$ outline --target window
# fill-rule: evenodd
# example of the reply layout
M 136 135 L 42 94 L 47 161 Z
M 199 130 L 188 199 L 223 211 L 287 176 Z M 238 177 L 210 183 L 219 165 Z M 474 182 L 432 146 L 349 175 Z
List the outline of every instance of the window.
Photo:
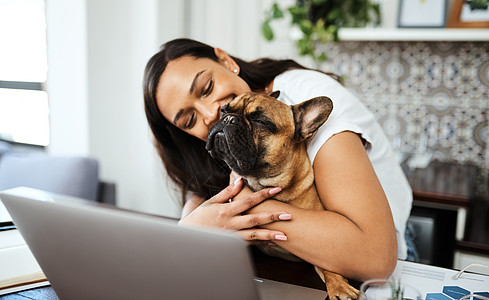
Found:
M 47 74 L 46 33 L 45 6 L 45 0 L 0 0 L 0 140 L 45 146 L 49 144 L 49 110 L 47 93 L 43 89 Z

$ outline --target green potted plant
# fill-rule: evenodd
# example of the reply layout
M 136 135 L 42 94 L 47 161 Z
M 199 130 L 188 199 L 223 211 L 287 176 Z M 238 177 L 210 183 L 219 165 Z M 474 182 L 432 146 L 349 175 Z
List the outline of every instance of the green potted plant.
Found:
M 265 19 L 262 24 L 262 33 L 265 39 L 270 41 L 274 39 L 274 33 L 270 23 L 275 20 L 284 18 L 286 14 L 290 14 L 291 18 L 291 26 L 299 29 L 301 33 L 301 37 L 297 39 L 296 44 L 299 55 L 304 56 L 309 56 L 318 64 L 327 60 L 327 55 L 323 52 L 316 51 L 318 44 L 324 44 L 338 41 L 338 30 L 342 27 L 363 27 L 369 24 L 380 25 L 380 8 L 378 4 L 368 0 L 297 0 L 295 4 L 284 9 L 280 7 L 278 1 L 274 2 L 269 10 L 265 11 Z
M 470 9 L 473 10 L 487 10 L 488 8 L 488 0 L 466 0 L 467 4 L 469 4 Z

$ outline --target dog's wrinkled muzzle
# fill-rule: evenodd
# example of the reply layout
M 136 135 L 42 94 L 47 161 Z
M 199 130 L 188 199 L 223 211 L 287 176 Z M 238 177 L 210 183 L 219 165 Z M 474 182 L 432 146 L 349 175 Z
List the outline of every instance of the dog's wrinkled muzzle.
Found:
M 253 151 L 253 143 L 250 130 L 242 118 L 236 114 L 227 114 L 222 117 L 222 119 L 211 128 L 207 136 L 206 149 L 212 157 L 223 160 L 228 164 L 230 168 L 236 171 L 241 175 L 246 175 L 247 171 L 251 170 L 255 166 L 256 158 L 256 151 Z

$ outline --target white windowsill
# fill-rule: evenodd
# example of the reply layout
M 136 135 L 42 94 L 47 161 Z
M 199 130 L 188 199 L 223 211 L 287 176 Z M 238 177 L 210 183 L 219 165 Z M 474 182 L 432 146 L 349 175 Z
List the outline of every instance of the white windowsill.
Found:
M 456 29 L 438 28 L 434 29 L 426 28 L 342 28 L 339 32 L 339 37 L 340 41 L 489 41 L 489 29 Z

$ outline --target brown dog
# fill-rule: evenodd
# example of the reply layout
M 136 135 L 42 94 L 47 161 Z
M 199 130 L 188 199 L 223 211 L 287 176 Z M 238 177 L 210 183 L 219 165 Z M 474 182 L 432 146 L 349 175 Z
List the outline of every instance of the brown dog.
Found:
M 327 119 L 333 108 L 331 100 L 326 97 L 318 97 L 293 106 L 286 105 L 274 97 L 279 95 L 275 93 L 269 96 L 252 93 L 242 94 L 223 107 L 220 121 L 212 127 L 207 136 L 206 148 L 213 157 L 224 160 L 232 170 L 246 179 L 247 183 L 252 190 L 257 191 L 267 187 L 281 187 L 282 191 L 273 198 L 282 201 L 301 208 L 317 210 L 324 210 L 315 186 L 312 166 L 307 154 L 306 141 L 313 137 L 318 129 Z M 316 266 L 316 270 L 325 283 L 330 300 L 336 297 L 340 299 L 357 298 L 359 292 L 349 285 L 346 279 L 340 275 L 322 269 Z M 261 246 L 262 250 L 268 254 L 281 257 L 290 260 L 298 259 L 280 246 Z

